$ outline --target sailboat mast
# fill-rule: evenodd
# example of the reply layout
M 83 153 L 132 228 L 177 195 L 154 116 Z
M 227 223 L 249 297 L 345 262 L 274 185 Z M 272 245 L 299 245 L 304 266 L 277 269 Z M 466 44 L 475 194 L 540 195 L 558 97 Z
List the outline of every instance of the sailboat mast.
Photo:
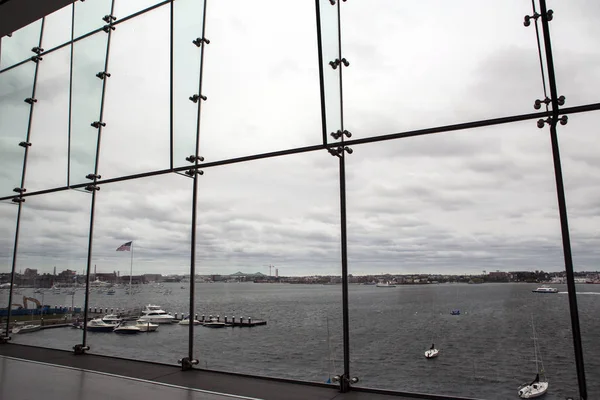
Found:
M 532 315 L 532 328 L 533 332 L 534 350 L 534 354 L 536 366 L 536 373 L 540 374 L 539 373 L 538 359 L 537 354 L 538 354 L 537 347 L 536 334 L 534 322 L 533 317 Z

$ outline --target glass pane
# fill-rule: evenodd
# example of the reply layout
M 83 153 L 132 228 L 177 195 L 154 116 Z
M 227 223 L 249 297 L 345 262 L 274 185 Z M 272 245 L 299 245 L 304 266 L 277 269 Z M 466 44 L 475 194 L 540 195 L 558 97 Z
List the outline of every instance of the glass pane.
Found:
M 215 370 L 325 383 L 331 375 L 342 374 L 341 294 L 340 275 L 338 171 L 336 161 L 326 153 L 320 152 L 238 164 L 209 170 L 200 179 L 198 195 L 196 306 L 199 321 L 208 323 L 211 317 L 218 319 L 217 324 L 197 325 L 195 337 L 195 353 L 202 367 Z M 226 326 L 222 329 L 209 329 L 224 324 L 231 325 L 235 316 L 235 323 L 266 320 L 266 325 L 252 328 Z
M 139 317 L 143 334 L 133 335 L 118 335 L 112 332 L 90 331 L 88 338 L 92 353 L 171 364 L 176 364 L 178 359 L 187 356 L 188 340 L 186 328 L 173 323 L 174 317 L 189 309 L 189 293 L 182 289 L 180 281 L 185 276 L 189 277 L 190 241 L 191 179 L 173 174 L 101 186 L 102 190 L 97 197 L 92 269 L 91 274 L 92 285 L 89 305 L 93 308 L 92 318 L 103 318 L 110 314 L 117 314 L 136 326 Z M 173 318 L 154 312 L 142 318 L 142 312 L 149 304 L 157 306 L 166 312 L 172 314 Z M 132 241 L 129 250 L 117 251 L 122 245 Z M 157 330 L 153 332 L 143 332 L 149 328 Z
M 596 44 L 600 35 L 600 31 L 593 16 L 598 9 L 597 5 L 584 0 L 576 0 L 566 3 L 550 0 L 547 7 L 554 11 L 552 20 L 549 25 L 551 34 L 558 94 L 566 97 L 565 107 L 575 106 L 600 101 L 600 96 L 589 82 L 596 81 L 600 78 L 600 50 Z
M 173 63 L 173 94 L 174 140 L 173 162 L 175 166 L 187 165 L 186 157 L 195 153 L 198 104 L 192 102 L 188 99 L 198 92 L 200 57 L 201 50 L 191 42 L 202 35 L 202 19 L 204 2 L 193 0 L 179 0 L 174 2 Z
M 64 7 L 45 17 L 45 22 L 43 36 L 42 47 L 47 51 L 71 40 L 73 5 L 69 5 Z
M 17 206 L 10 201 L 2 201 L 0 204 L 0 335 L 6 331 L 7 308 L 9 300 L 10 282 L 11 278 L 10 273 L 12 269 L 12 265 L 16 224 Z
M 110 15 L 112 0 L 88 0 L 84 2 L 75 2 L 75 10 L 74 33 L 75 38 L 79 37 L 89 32 L 103 27 L 106 23 L 102 18 L 106 15 Z
M 106 89 L 104 120 L 106 127 L 103 131 L 100 159 L 100 171 L 103 179 L 135 173 L 168 168 L 170 159 L 169 106 L 169 31 L 170 9 L 166 7 L 161 7 L 118 26 L 111 39 L 109 70 L 111 74 Z
M 327 131 L 327 141 L 335 141 L 329 134 L 335 132 L 341 128 L 340 99 L 340 84 L 339 65 L 334 70 L 329 62 L 335 62 L 339 57 L 339 39 L 338 30 L 339 26 L 338 13 L 338 9 L 343 2 L 338 1 L 333 5 L 327 0 L 319 0 L 319 6 L 321 25 L 321 41 L 323 57 L 323 67 L 325 96 Z
M 357 138 L 508 115 L 534 112 L 533 101 L 543 96 L 537 48 L 534 29 L 523 27 L 524 15 L 531 14 L 530 2 L 515 0 L 498 5 L 474 0 L 465 0 L 449 3 L 442 0 L 432 0 L 406 3 L 393 0 L 377 0 L 372 2 L 357 2 L 342 4 L 342 27 L 349 27 L 342 32 L 343 53 L 351 64 L 344 72 L 344 89 L 345 127 Z
M 280 2 L 275 0 L 252 2 L 241 0 L 210 2 L 207 14 L 207 34 L 211 44 L 207 47 L 204 68 L 203 94 L 209 99 L 203 106 L 201 134 L 201 152 L 207 161 L 322 143 L 318 67 L 316 63 L 316 25 L 314 5 L 310 2 L 288 2 L 283 10 Z M 272 18 L 273 10 L 278 10 L 278 18 Z
M 0 194 L 4 196 L 13 194 L 13 188 L 20 187 L 22 173 L 24 149 L 18 143 L 26 141 L 29 119 L 30 105 L 23 101 L 31 97 L 33 84 L 35 63 L 28 63 L 0 74 Z
M 88 174 L 93 173 L 94 169 L 97 143 L 97 129 L 92 127 L 91 123 L 99 120 L 102 90 L 102 80 L 95 75 L 103 71 L 105 66 L 106 46 L 107 36 L 103 31 L 74 44 L 73 55 L 73 72 L 71 118 L 70 169 L 70 184 L 89 182 L 84 178 Z
M 576 276 L 576 285 L 586 377 L 589 398 L 597 398 L 600 394 L 600 366 L 594 352 L 599 323 L 597 316 L 597 297 L 600 292 L 600 280 L 598 264 L 599 257 L 597 228 L 600 217 L 598 203 L 594 200 L 600 191 L 600 181 L 597 174 L 600 148 L 596 135 L 600 115 L 596 112 L 572 115 L 566 126 L 559 126 L 558 131 L 560 144 L 572 247 L 574 269 Z M 565 283 L 564 273 L 556 279 Z M 576 390 L 570 393 L 575 399 Z
M 67 184 L 69 101 L 70 46 L 46 55 L 39 69 L 36 90 L 36 96 L 37 102 L 34 109 L 30 139 L 32 143 L 28 157 L 27 173 L 25 186 L 29 192 L 64 186 Z
M 2 56 L 0 60 L 0 70 L 18 63 L 35 55 L 31 50 L 33 48 L 38 46 L 40 37 L 41 27 L 41 19 L 24 27 L 13 33 L 11 37 L 5 35 L 2 39 Z
M 164 0 L 138 0 L 134 1 L 126 0 L 115 0 L 115 16 L 121 19 L 137 12 L 145 9 L 163 1 Z M 161 7 L 170 8 L 169 4 L 166 4 Z
M 84 304 L 84 291 L 81 286 L 85 281 L 83 274 L 87 261 L 89 218 L 91 196 L 75 191 L 66 191 L 28 197 L 22 209 L 17 257 L 16 282 L 20 289 L 13 302 L 23 307 L 15 312 L 12 320 L 21 331 L 12 335 L 11 342 L 72 351 L 73 346 L 81 342 L 81 331 L 71 328 L 70 324 L 82 316 L 82 308 Z
M 560 294 L 531 293 L 550 281 L 553 275 L 564 271 L 552 160 L 546 131 L 537 130 L 533 121 L 503 126 L 419 137 L 355 147 L 352 155 L 348 156 L 348 235 L 349 267 L 357 284 L 350 287 L 351 345 L 351 370 L 361 386 L 451 396 L 493 399 L 518 398 L 518 385 L 534 380 L 536 373 L 533 332 L 535 328 L 540 373 L 550 381 L 549 396 L 559 399 L 573 394 L 577 384 L 575 373 L 567 296 Z M 432 347 L 440 352 L 437 358 L 427 359 L 424 353 Z M 563 293 L 565 285 L 551 285 Z

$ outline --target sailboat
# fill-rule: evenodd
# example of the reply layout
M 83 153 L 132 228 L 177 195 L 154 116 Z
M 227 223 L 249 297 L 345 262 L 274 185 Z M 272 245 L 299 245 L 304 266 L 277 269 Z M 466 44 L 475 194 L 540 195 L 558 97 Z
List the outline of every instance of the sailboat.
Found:
M 532 382 L 524 384 L 519 387 L 518 394 L 520 398 L 525 399 L 540 397 L 545 394 L 548 389 L 549 384 L 547 380 L 538 346 L 535 328 L 532 315 L 532 323 L 534 347 L 534 351 L 536 367 L 536 377 Z
M 439 352 L 439 350 L 435 348 L 435 344 L 434 346 L 433 342 L 429 350 L 425 351 L 425 357 L 429 359 L 430 358 L 434 358 L 438 356 Z

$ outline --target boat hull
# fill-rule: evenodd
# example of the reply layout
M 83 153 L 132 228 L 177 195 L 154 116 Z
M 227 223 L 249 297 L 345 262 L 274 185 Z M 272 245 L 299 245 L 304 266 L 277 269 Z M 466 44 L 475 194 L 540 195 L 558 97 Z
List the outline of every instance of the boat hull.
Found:
M 535 398 L 543 396 L 547 392 L 548 388 L 548 382 L 535 382 L 537 383 L 522 386 L 519 390 L 518 394 L 519 398 L 526 399 Z
M 86 328 L 87 331 L 94 332 L 111 332 L 114 330 L 114 326 L 89 326 L 89 324 Z
M 429 349 L 431 350 L 427 350 L 424 355 L 425 355 L 425 357 L 429 359 L 432 358 L 436 358 L 439 354 L 439 350 L 437 349 Z

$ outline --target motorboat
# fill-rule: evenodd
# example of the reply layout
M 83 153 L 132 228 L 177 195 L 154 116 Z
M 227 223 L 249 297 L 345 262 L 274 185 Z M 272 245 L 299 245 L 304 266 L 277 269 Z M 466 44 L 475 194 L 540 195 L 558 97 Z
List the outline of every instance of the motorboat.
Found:
M 173 322 L 174 317 L 166 312 L 160 308 L 160 306 L 148 304 L 142 312 L 144 314 L 137 320 L 141 320 L 145 322 L 149 322 L 157 324 L 169 324 Z
M 139 318 L 136 322 L 136 326 L 140 329 L 141 332 L 152 332 L 156 331 L 159 325 L 158 324 L 154 324 L 147 321 L 139 320 Z
M 89 331 L 96 332 L 112 332 L 117 325 L 118 324 L 108 323 L 104 322 L 101 318 L 97 318 L 88 322 L 86 329 Z
M 451 311 L 451 315 L 460 315 L 460 310 L 456 309 Z
M 31 332 L 38 331 L 41 329 L 41 325 L 36 325 L 30 324 L 28 325 L 16 326 L 12 328 L 12 333 L 27 333 Z
M 212 318 L 202 323 L 203 326 L 211 328 L 222 328 L 228 326 L 225 322 L 218 321 L 216 318 Z
M 437 357 L 439 354 L 439 350 L 435 348 L 435 347 L 433 343 L 430 348 L 424 353 L 425 357 L 428 358 L 428 359 Z
M 116 314 L 109 314 L 103 317 L 102 316 L 102 320 L 107 323 L 116 324 L 118 324 L 123 321 L 123 318 Z
M 536 369 L 537 373 L 533 381 L 529 383 L 524 384 L 519 387 L 518 392 L 519 398 L 526 399 L 534 398 L 542 396 L 547 392 L 549 385 L 546 377 L 542 358 L 539 349 L 534 322 L 532 317 L 532 324 L 534 348 Z
M 381 282 L 376 284 L 376 287 L 383 288 L 392 288 L 397 286 L 388 282 Z
M 189 325 L 190 323 L 190 319 L 189 317 L 185 317 L 185 318 L 181 320 L 178 324 L 181 325 Z M 195 319 L 193 319 L 193 324 L 196 325 L 202 324 L 203 323 Z
M 534 290 L 532 290 L 532 292 L 537 293 L 557 293 L 560 291 L 556 288 L 554 288 L 544 285 L 540 287 L 539 287 Z
M 115 289 L 112 288 L 106 291 L 106 295 L 114 295 L 116 293 Z
M 120 334 L 133 334 L 140 333 L 141 329 L 135 324 L 128 323 L 127 321 L 123 321 L 120 323 L 115 327 L 114 328 L 113 332 Z

